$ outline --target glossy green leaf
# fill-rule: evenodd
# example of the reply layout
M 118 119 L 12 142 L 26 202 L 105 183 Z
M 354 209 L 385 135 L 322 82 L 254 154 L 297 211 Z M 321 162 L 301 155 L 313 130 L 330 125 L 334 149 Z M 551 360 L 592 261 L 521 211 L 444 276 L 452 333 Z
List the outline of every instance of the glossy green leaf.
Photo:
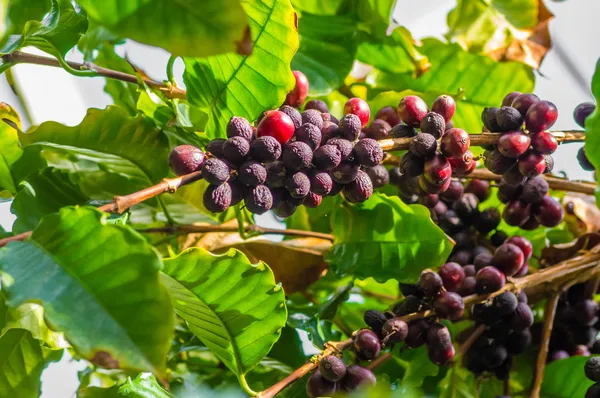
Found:
M 309 95 L 318 96 L 326 95 L 341 86 L 351 70 L 356 56 L 357 46 L 357 22 L 347 16 L 328 16 L 303 13 L 298 22 L 300 44 L 297 52 L 292 61 L 292 69 L 302 71 L 307 77 L 309 81 Z
M 139 374 L 133 381 L 130 377 L 119 389 L 119 395 L 129 398 L 171 398 L 174 396 L 168 392 L 161 386 L 153 375 L 145 373 L 146 374 Z
M 158 182 L 168 175 L 168 158 L 169 150 L 168 141 L 165 135 L 155 127 L 153 121 L 143 116 L 131 117 L 120 107 L 110 106 L 104 110 L 91 109 L 79 125 L 71 127 L 54 122 L 46 122 L 24 134 L 20 134 L 20 141 L 25 146 L 35 146 L 39 149 L 43 149 L 43 155 L 48 161 L 49 165 L 81 174 L 81 190 L 93 198 L 105 199 L 116 194 L 127 194 Z
M 585 146 L 586 155 L 587 157 L 597 170 L 600 169 L 600 110 L 596 107 L 596 111 L 586 119 L 585 124 L 586 135 Z M 592 92 L 595 98 L 596 103 L 600 103 L 600 61 L 597 62 L 595 73 L 592 80 Z M 597 205 L 600 205 L 600 188 L 596 187 L 596 194 Z
M 104 91 L 112 97 L 114 104 L 123 107 L 133 116 L 137 113 L 137 104 L 139 96 L 139 89 L 137 85 L 115 79 L 111 79 L 107 78 Z M 102 67 L 130 74 L 136 74 L 133 68 L 127 61 L 116 54 L 113 46 L 107 45 L 103 45 L 97 50 L 98 54 L 94 61 L 94 63 Z
M 52 168 L 46 168 L 41 172 L 33 175 L 19 185 L 19 190 L 12 203 L 11 208 L 11 212 L 18 217 L 13 226 L 13 233 L 17 234 L 33 229 L 45 215 L 56 212 L 65 206 L 74 205 L 82 205 L 86 203 L 89 198 L 81 192 L 78 185 L 74 182 L 71 175 L 67 172 Z
M 16 193 L 18 181 L 13 172 L 12 167 L 18 160 L 22 156 L 23 152 L 19 145 L 17 130 L 10 125 L 5 120 L 19 128 L 20 128 L 20 122 L 19 117 L 15 110 L 7 104 L 0 102 L 0 191 L 7 190 L 12 194 Z
M 4 315 L 6 323 L 4 326 L 0 325 L 0 334 L 12 329 L 24 329 L 30 332 L 34 338 L 45 343 L 47 347 L 54 348 L 65 348 L 69 347 L 62 333 L 53 331 L 49 329 L 44 319 L 44 310 L 41 305 L 32 303 L 26 303 L 14 309 L 5 308 Z M 0 309 L 0 317 L 4 311 Z M 6 304 L 0 304 L 1 307 Z
M 160 284 L 158 275 L 162 264 L 156 252 L 141 236 L 128 227 L 106 223 L 106 214 L 90 208 L 65 207 L 60 212 L 44 217 L 27 241 L 10 243 L 0 251 L 0 265 L 2 273 L 2 285 L 7 295 L 7 304 L 13 308 L 27 302 L 35 302 L 44 305 L 45 317 L 55 330 L 61 331 L 81 356 L 105 366 L 151 371 L 164 375 L 166 354 L 170 346 L 173 329 L 172 307 L 166 289 Z
M 225 137 L 225 127 L 231 116 L 241 116 L 253 121 L 265 110 L 279 107 L 283 102 L 288 92 L 295 86 L 295 80 L 290 69 L 290 62 L 298 47 L 298 35 L 295 23 L 295 14 L 289 0 L 243 0 L 242 4 L 249 19 L 253 49 L 252 55 L 247 56 L 231 53 L 204 58 L 184 58 L 185 67 L 184 80 L 186 85 L 189 102 L 208 114 L 208 121 L 206 131 L 210 137 Z
M 190 249 L 176 257 L 166 260 L 162 281 L 169 290 L 173 298 L 176 313 L 186 321 L 191 331 L 237 375 L 243 385 L 245 384 L 245 374 L 263 359 L 277 340 L 286 321 L 287 314 L 283 289 L 275 283 L 274 275 L 265 263 L 251 264 L 245 255 L 233 249 L 222 255 L 216 256 L 203 249 Z
M 41 383 L 40 379 L 42 372 L 49 362 L 54 362 L 59 360 L 62 355 L 62 350 L 53 350 L 43 347 L 40 341 L 35 339 L 30 332 L 24 329 L 10 329 L 3 334 L 0 338 L 0 393 L 2 397 L 19 398 L 34 398 L 39 397 L 41 393 L 40 389 Z
M 540 394 L 541 397 L 563 398 L 580 397 L 585 397 L 586 390 L 594 383 L 587 378 L 583 370 L 588 358 L 583 356 L 574 356 L 566 359 L 552 362 L 546 366 Z
M 402 380 L 402 385 L 405 387 L 420 387 L 423 383 L 426 376 L 436 376 L 440 371 L 440 367 L 431 362 L 429 359 L 426 346 L 421 346 L 421 347 L 403 352 L 401 356 L 401 359 L 407 362 L 408 366 Z
M 51 10 L 51 0 L 0 0 L 0 44 L 4 43 L 3 42 L 5 32 L 17 32 L 21 31 L 26 23 L 30 20 L 41 20 L 44 14 Z
M 86 30 L 88 25 L 87 18 L 83 15 L 78 13 L 73 7 L 70 2 L 64 1 L 52 0 L 52 8 L 49 14 L 40 22 L 33 20 L 28 21 L 24 26 L 21 34 L 11 35 L 5 45 L 0 50 L 0 54 L 9 54 L 24 47 L 31 46 L 35 47 L 58 58 L 60 62 L 64 62 L 64 56 L 72 47 L 76 45 L 80 37 Z
M 105 0 L 101 1 L 89 0 L 79 0 L 78 2 L 86 11 L 91 18 L 121 36 L 135 40 L 145 44 L 161 47 L 176 55 L 183 56 L 208 56 L 236 50 L 246 31 L 248 23 L 239 0 L 206 0 L 199 2 L 184 0 L 171 1 L 165 0 Z
M 301 13 L 306 12 L 314 14 L 325 15 L 336 15 L 341 6 L 344 2 L 344 0 L 330 0 L 326 1 L 318 0 L 291 0 L 293 6 L 295 10 Z
M 409 74 L 394 74 L 381 71 L 375 71 L 368 76 L 367 81 L 371 86 L 381 91 L 392 90 L 396 91 L 411 90 L 422 93 L 433 92 L 434 96 L 444 93 L 456 96 L 457 100 L 457 109 L 453 119 L 454 125 L 465 129 L 471 133 L 482 132 L 481 112 L 485 106 L 499 106 L 505 94 L 512 91 L 529 92 L 533 90 L 534 82 L 534 76 L 531 67 L 515 62 L 507 62 L 499 63 L 486 56 L 469 53 L 461 49 L 458 44 L 446 44 L 434 39 L 424 39 L 421 50 L 428 58 L 431 64 L 430 69 L 417 78 Z
M 359 278 L 373 277 L 377 282 L 384 282 L 391 278 L 409 282 L 416 280 L 423 269 L 438 267 L 444 263 L 453 246 L 450 240 L 438 226 L 434 224 L 427 209 L 420 205 L 406 205 L 397 198 L 375 193 L 367 202 L 356 205 L 343 204 L 335 211 L 333 222 L 334 246 L 326 256 L 337 275 L 352 274 Z

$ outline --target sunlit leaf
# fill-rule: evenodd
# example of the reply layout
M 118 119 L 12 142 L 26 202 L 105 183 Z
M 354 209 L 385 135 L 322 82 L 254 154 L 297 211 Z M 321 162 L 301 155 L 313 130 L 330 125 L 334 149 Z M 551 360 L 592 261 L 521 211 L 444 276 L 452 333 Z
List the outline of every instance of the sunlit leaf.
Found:
M 595 112 L 586 119 L 585 124 L 586 133 L 585 148 L 585 152 L 587 157 L 597 170 L 600 168 L 600 110 L 596 108 Z M 592 81 L 592 92 L 598 104 L 600 100 L 600 61 L 598 61 Z M 596 193 L 595 193 L 597 205 L 600 205 L 600 188 L 596 188 Z
M 6 103 L 0 102 L 0 191 L 7 190 L 12 194 L 16 193 L 18 182 L 11 169 L 14 163 L 21 157 L 23 152 L 19 145 L 17 130 L 13 126 L 20 128 L 20 120 L 18 115 L 15 110 Z
M 563 360 L 554 361 L 548 364 L 545 369 L 543 382 L 541 387 L 540 396 L 545 397 L 561 398 L 580 397 L 586 396 L 586 390 L 594 383 L 586 377 L 583 369 L 588 358 L 584 356 L 574 356 Z

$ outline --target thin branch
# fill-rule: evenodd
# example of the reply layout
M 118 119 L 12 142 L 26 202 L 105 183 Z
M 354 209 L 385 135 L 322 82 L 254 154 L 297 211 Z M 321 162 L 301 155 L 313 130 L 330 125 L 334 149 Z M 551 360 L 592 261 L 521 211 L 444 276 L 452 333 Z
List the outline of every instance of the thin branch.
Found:
M 475 342 L 481 335 L 485 330 L 486 329 L 485 325 L 479 325 L 469 336 L 464 342 L 461 346 L 459 350 L 459 353 L 464 356 L 469 350 Z
M 530 396 L 532 398 L 539 398 L 541 387 L 543 380 L 545 368 L 548 352 L 550 339 L 555 316 L 556 310 L 560 295 L 561 294 L 557 291 L 549 298 L 546 304 L 544 314 L 544 321 L 539 352 L 537 357 L 536 366 L 534 374 L 534 379 L 532 383 L 532 388 Z
M 171 226 L 143 229 L 138 230 L 138 232 L 149 233 L 202 233 L 227 232 L 238 233 L 239 231 L 237 225 L 230 226 L 222 225 L 175 225 Z M 334 239 L 333 235 L 311 231 L 290 229 L 282 229 L 264 228 L 254 224 L 244 226 L 244 231 L 247 233 L 254 233 L 266 235 L 278 235 L 304 237 L 323 239 L 333 241 Z
M 5 73 L 6 78 L 8 83 L 15 95 L 18 101 L 19 102 L 27 123 L 30 126 L 34 124 L 34 119 L 30 110 L 29 104 L 20 84 L 15 78 L 12 70 L 8 69 Z
M 373 370 L 380 366 L 392 358 L 392 353 L 388 352 L 380 356 L 374 360 L 368 365 L 368 369 Z
M 69 61 L 65 61 L 67 66 L 75 70 L 96 72 L 95 76 L 100 76 L 136 84 L 138 83 L 138 77 L 134 75 L 101 67 L 92 63 L 81 63 Z M 41 56 L 26 53 L 19 51 L 2 56 L 2 60 L 8 64 L 16 64 L 23 63 L 41 65 L 56 67 L 63 67 L 58 60 L 54 58 Z M 150 87 L 162 91 L 166 97 L 175 98 L 186 99 L 186 91 L 171 84 L 165 84 L 146 78 L 141 79 Z

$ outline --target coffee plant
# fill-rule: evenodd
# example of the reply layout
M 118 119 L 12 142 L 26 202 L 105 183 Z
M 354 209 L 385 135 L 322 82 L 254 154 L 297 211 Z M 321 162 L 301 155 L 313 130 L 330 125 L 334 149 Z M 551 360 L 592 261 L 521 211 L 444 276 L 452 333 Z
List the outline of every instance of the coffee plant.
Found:
M 43 392 L 42 373 L 67 353 L 87 366 L 80 374 L 76 397 L 318 397 L 322 396 L 431 397 L 600 397 L 599 287 L 600 283 L 600 213 L 595 203 L 596 183 L 570 180 L 554 166 L 558 146 L 584 142 L 575 159 L 560 159 L 594 172 L 600 165 L 600 115 L 594 102 L 585 102 L 573 109 L 561 109 L 532 93 L 538 70 L 550 45 L 548 22 L 553 16 L 539 0 L 501 6 L 499 2 L 459 1 L 448 17 L 447 41 L 428 38 L 416 42 L 406 28 L 390 26 L 393 0 L 212 0 L 183 2 L 95 0 L 0 0 L 0 70 L 16 93 L 17 103 L 0 102 L 0 192 L 16 218 L 11 231 L 0 230 L 0 397 L 37 397 Z M 60 68 L 76 77 L 102 79 L 114 105 L 91 110 L 73 127 L 52 121 L 30 126 L 24 92 L 13 75 L 21 64 Z M 168 51 L 164 76 L 148 77 L 135 61 L 118 55 L 126 39 Z M 563 132 L 552 128 L 560 116 L 580 128 Z M 592 82 L 592 94 L 600 100 L 600 63 Z M 174 64 L 183 61 L 183 76 L 174 73 Z

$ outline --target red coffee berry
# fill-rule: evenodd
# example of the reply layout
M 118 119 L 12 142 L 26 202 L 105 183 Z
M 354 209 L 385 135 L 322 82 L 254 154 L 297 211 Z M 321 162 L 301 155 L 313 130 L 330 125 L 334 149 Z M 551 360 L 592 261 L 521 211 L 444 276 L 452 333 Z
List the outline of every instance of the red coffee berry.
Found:
M 303 104 L 306 99 L 308 93 L 309 87 L 309 83 L 307 77 L 301 72 L 296 70 L 292 72 L 294 76 L 296 83 L 294 88 L 291 92 L 287 94 L 285 104 L 290 106 L 299 107 Z
M 532 105 L 527 112 L 525 120 L 526 129 L 533 133 L 541 132 L 548 129 L 553 126 L 557 119 L 558 113 L 556 106 L 551 101 L 539 101 Z
M 499 139 L 497 145 L 499 151 L 503 156 L 511 158 L 516 158 L 520 156 L 526 152 L 529 147 L 531 140 L 529 136 L 519 131 L 514 131 L 502 135 Z
M 295 130 L 294 122 L 292 120 L 287 114 L 277 110 L 267 111 L 257 127 L 257 137 L 270 136 L 274 138 L 282 145 L 288 142 L 293 135 Z
M 365 101 L 358 97 L 354 97 L 349 99 L 346 103 L 344 107 L 344 114 L 354 114 L 359 117 L 361 122 L 363 128 L 368 124 L 370 117 L 370 110 L 369 106 Z
M 442 137 L 441 142 L 440 148 L 443 155 L 449 158 L 460 158 L 468 151 L 470 143 L 470 139 L 469 135 L 465 130 L 458 128 L 453 128 L 446 131 Z
M 546 166 L 545 156 L 536 151 L 530 150 L 520 157 L 518 163 L 519 170 L 524 176 L 529 177 L 535 177 L 545 172 Z
M 425 161 L 424 168 L 424 174 L 428 181 L 432 183 L 437 185 L 441 185 L 445 184 L 447 180 L 451 177 L 452 173 L 452 168 L 450 164 L 446 158 L 442 155 L 436 154 L 431 158 Z
M 401 120 L 408 125 L 414 127 L 418 127 L 425 116 L 428 112 L 428 108 L 424 100 L 417 96 L 410 95 L 403 98 L 400 102 L 398 106 L 398 114 Z
M 441 95 L 436 99 L 432 105 L 432 111 L 443 116 L 446 123 L 450 122 L 455 112 L 456 108 L 456 104 L 454 100 L 451 96 L 447 95 Z
M 558 146 L 558 141 L 553 135 L 548 132 L 539 132 L 541 133 L 534 134 L 531 138 L 531 145 L 533 149 L 540 153 L 548 155 L 554 153 Z

